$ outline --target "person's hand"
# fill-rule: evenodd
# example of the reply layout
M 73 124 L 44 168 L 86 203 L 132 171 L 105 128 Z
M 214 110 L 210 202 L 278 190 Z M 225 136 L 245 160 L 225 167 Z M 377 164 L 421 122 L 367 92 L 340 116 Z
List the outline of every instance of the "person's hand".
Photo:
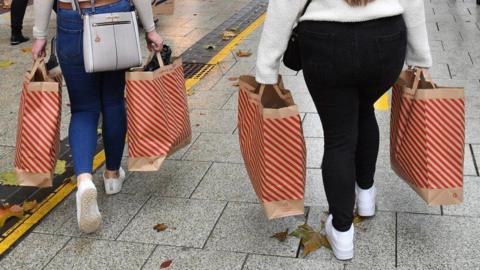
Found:
M 36 39 L 33 41 L 32 48 L 32 58 L 35 60 L 39 58 L 44 57 L 46 54 L 45 50 L 47 42 L 47 40 L 45 39 Z
M 163 39 L 156 31 L 152 31 L 147 33 L 146 37 L 148 49 L 151 51 L 154 50 L 152 51 L 160 52 L 163 48 Z

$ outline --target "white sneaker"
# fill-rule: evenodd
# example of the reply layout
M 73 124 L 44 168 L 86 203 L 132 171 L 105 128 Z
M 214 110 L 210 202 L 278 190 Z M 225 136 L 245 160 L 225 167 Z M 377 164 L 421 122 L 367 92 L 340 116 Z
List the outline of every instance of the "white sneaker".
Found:
M 106 194 L 112 195 L 120 192 L 122 188 L 123 182 L 125 178 L 125 172 L 120 166 L 119 171 L 119 178 L 106 178 L 104 173 L 103 175 L 104 183 Z
M 96 231 L 100 226 L 102 222 L 102 218 L 98 208 L 97 199 L 97 191 L 94 184 L 91 180 L 85 181 L 84 179 L 79 185 L 77 189 L 76 197 L 77 215 L 77 219 L 80 230 L 86 233 L 91 233 Z
M 334 254 L 337 259 L 342 260 L 348 260 L 353 258 L 354 250 L 354 246 L 353 242 L 354 236 L 354 228 L 353 223 L 349 230 L 345 232 L 341 232 L 336 230 L 333 226 L 332 221 L 334 217 L 330 214 L 326 222 L 325 228 L 326 232 L 326 236 L 329 242 Z
M 367 189 L 362 189 L 356 184 L 355 190 L 356 192 L 356 200 L 358 215 L 364 217 L 370 217 L 375 215 L 376 188 L 373 185 L 371 188 Z

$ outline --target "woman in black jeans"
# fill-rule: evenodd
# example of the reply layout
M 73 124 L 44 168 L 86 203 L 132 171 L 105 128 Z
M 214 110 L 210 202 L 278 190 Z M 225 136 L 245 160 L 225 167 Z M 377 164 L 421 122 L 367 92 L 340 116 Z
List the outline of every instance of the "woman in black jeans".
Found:
M 392 85 L 398 77 L 405 63 L 412 66 L 431 67 L 431 59 L 426 28 L 423 1 L 417 0 L 396 0 L 312 0 L 302 15 L 307 0 L 270 0 L 263 32 L 259 47 L 256 72 L 257 82 L 264 84 L 277 84 L 279 62 L 286 48 L 294 24 L 298 23 L 298 39 L 304 78 L 320 116 L 324 131 L 325 149 L 322 168 L 322 172 L 330 213 L 326 223 L 326 234 L 335 255 L 339 259 L 351 259 L 353 255 L 353 243 L 354 229 L 352 224 L 355 202 L 360 216 L 373 216 L 375 212 L 375 196 L 374 175 L 379 146 L 379 128 L 375 117 L 373 105 Z
M 29 41 L 29 38 L 23 36 L 22 32 L 23 26 L 23 21 L 28 4 L 29 0 L 13 0 L 11 6 L 11 34 L 10 45 L 18 45 L 25 42 Z M 54 0 L 53 10 L 56 11 L 56 6 L 57 0 Z

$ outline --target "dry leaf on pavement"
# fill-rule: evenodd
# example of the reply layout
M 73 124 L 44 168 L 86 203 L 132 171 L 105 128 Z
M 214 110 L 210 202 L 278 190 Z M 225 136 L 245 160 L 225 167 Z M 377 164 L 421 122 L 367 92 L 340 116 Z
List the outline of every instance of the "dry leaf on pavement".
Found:
M 14 64 L 15 63 L 9 60 L 1 60 L 0 63 L 0 68 L 6 68 Z
M 238 79 L 238 77 L 229 77 L 228 80 L 231 81 L 237 81 Z
M 20 50 L 24 53 L 31 53 L 32 49 L 33 48 L 21 48 Z
M 164 269 L 170 267 L 171 263 L 172 265 L 172 260 L 167 260 L 163 262 L 162 262 L 160 266 L 160 269 Z
M 160 224 L 158 224 L 153 227 L 157 232 L 165 231 L 168 227 L 166 224 L 162 223 Z
M 34 201 L 25 201 L 23 204 L 23 211 L 26 212 L 31 212 L 35 209 L 37 208 L 38 204 L 36 200 L 32 200 Z
M 22 219 L 24 215 L 24 213 L 23 208 L 18 205 L 11 205 L 13 206 L 9 206 L 6 208 L 0 208 L 0 228 L 2 228 L 7 220 L 13 217 L 17 217 L 18 219 Z
M 271 238 L 275 238 L 279 240 L 281 242 L 285 241 L 288 235 L 288 228 L 284 231 L 275 233 L 275 234 L 271 236 Z
M 306 256 L 310 253 L 322 247 L 331 249 L 330 245 L 325 235 L 315 230 L 306 224 L 298 226 L 298 228 L 290 234 L 290 235 L 301 239 L 301 243 L 304 248 L 304 256 Z
M 66 161 L 64 160 L 57 160 L 56 166 L 55 169 L 55 174 L 57 175 L 61 175 L 65 173 L 66 171 Z
M 11 185 L 16 186 L 18 185 L 15 172 L 9 171 L 5 172 L 0 173 L 0 184 L 5 185 Z
M 237 35 L 234 31 L 224 31 L 223 34 L 223 38 L 221 39 L 225 40 L 229 40 Z
M 250 54 L 252 54 L 250 50 L 239 50 L 236 55 L 239 57 L 248 57 L 252 55 Z

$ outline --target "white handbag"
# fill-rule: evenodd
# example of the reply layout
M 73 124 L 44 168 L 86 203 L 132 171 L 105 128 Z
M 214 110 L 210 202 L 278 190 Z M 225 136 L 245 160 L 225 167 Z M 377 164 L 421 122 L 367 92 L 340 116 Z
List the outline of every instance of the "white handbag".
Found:
M 91 0 L 91 14 L 82 14 L 78 0 L 72 0 L 72 7 L 79 12 L 83 19 L 84 30 L 83 31 L 83 47 L 85 71 L 88 73 L 128 69 L 132 67 L 137 67 L 142 65 L 142 59 L 137 21 L 135 11 L 96 14 L 95 9 L 95 0 Z

